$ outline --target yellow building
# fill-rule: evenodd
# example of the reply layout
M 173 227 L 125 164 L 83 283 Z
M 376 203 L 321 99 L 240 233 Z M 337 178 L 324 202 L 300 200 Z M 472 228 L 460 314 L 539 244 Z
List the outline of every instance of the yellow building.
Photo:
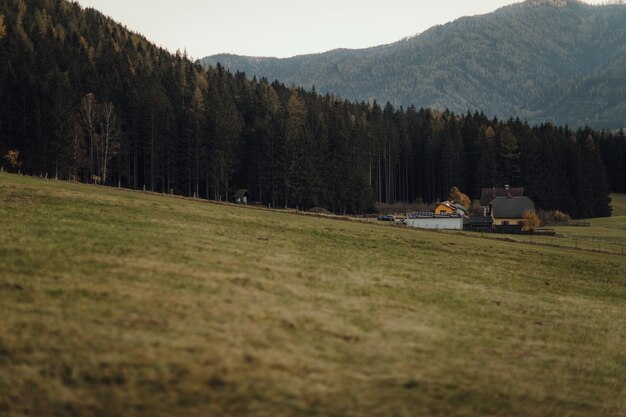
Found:
M 465 215 L 468 209 L 465 207 L 459 204 L 447 201 L 442 203 L 441 203 L 436 207 L 435 211 L 435 215 Z
M 445 203 L 441 203 L 436 207 L 435 211 L 435 215 L 440 215 L 444 214 L 445 215 L 451 215 L 455 213 L 456 209 L 448 202 L 443 202 Z

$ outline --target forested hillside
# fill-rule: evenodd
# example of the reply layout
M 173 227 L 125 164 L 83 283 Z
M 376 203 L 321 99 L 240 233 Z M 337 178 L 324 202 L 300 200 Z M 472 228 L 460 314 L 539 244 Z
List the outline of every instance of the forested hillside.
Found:
M 218 62 L 230 70 L 309 87 L 314 84 L 318 91 L 335 93 L 350 99 L 388 101 L 395 105 L 428 107 L 464 113 L 468 110 L 481 109 L 490 117 L 496 115 L 501 118 L 520 117 L 537 124 L 549 121 L 572 126 L 618 129 L 626 126 L 626 89 L 626 5 L 591 6 L 577 0 L 547 1 L 528 0 L 482 16 L 466 17 L 393 44 L 361 50 L 337 50 L 321 54 L 301 56 L 287 59 L 257 58 L 223 55 L 208 57 L 200 62 L 213 66 Z
M 488 118 L 479 112 L 462 115 L 424 109 L 351 101 L 261 79 L 247 79 L 243 73 L 231 74 L 220 66 L 205 69 L 179 53 L 172 55 L 92 9 L 85 10 L 66 0 L 0 0 L 0 10 L 4 24 L 0 28 L 0 147 L 3 169 L 55 177 L 226 201 L 238 188 L 247 188 L 256 202 L 277 207 L 324 207 L 335 212 L 367 212 L 376 202 L 429 201 L 445 198 L 453 185 L 474 196 L 481 188 L 502 185 L 523 186 L 541 208 L 563 210 L 578 218 L 609 215 L 609 182 L 616 192 L 624 192 L 626 147 L 624 136 L 584 129 L 573 130 L 548 124 L 532 127 L 516 119 L 505 122 Z

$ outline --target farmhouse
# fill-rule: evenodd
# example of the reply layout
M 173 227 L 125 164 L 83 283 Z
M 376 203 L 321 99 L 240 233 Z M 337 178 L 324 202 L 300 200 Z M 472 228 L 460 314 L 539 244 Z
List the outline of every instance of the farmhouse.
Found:
M 491 201 L 490 206 L 491 217 L 493 218 L 493 225 L 497 230 L 506 231 L 522 231 L 524 213 L 529 210 L 535 211 L 535 206 L 532 200 L 525 196 L 517 197 L 496 197 Z
M 251 196 L 247 189 L 239 189 L 234 195 L 234 199 L 235 203 L 240 204 L 248 204 L 249 201 Z

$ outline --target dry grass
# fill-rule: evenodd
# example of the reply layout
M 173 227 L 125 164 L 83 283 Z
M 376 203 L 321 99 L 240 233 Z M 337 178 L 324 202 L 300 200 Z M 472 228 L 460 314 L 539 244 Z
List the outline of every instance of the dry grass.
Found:
M 612 216 L 626 216 L 626 194 L 611 194 L 612 204 L 611 202 L 612 210 Z
M 0 415 L 13 416 L 316 416 L 625 416 L 626 332 L 626 257 L 473 238 L 221 205 L 154 195 L 0 174 L 0 314 Z

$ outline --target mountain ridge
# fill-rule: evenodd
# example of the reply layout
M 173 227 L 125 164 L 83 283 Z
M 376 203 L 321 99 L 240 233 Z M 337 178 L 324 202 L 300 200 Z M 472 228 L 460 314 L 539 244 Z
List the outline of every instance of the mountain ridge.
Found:
M 386 102 L 396 105 L 440 108 L 460 112 L 479 109 L 502 118 L 518 116 L 536 122 L 551 121 L 581 126 L 588 124 L 602 128 L 623 128 L 623 117 L 619 101 L 626 98 L 619 94 L 618 99 L 605 97 L 599 102 L 609 105 L 587 105 L 580 110 L 588 116 L 572 119 L 568 111 L 545 102 L 546 91 L 566 87 L 572 97 L 592 93 L 572 90 L 572 79 L 584 78 L 602 86 L 608 78 L 607 73 L 619 73 L 615 86 L 626 80 L 616 69 L 626 63 L 626 7 L 619 5 L 592 6 L 577 0 L 529 0 L 523 3 L 506 6 L 488 14 L 461 18 L 445 24 L 435 26 L 418 35 L 389 44 L 361 49 L 337 49 L 323 53 L 296 56 L 291 58 L 247 57 L 229 54 L 212 55 L 199 61 L 206 66 L 220 64 L 230 70 L 309 87 L 315 86 L 319 92 L 336 94 L 347 99 Z

